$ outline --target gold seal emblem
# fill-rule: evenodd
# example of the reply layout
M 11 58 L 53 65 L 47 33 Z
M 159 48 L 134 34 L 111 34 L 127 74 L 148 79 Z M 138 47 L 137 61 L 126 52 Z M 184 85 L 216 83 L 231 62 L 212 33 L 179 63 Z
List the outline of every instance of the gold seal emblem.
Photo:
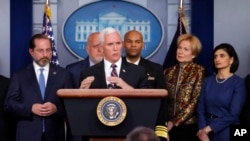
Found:
M 127 109 L 125 103 L 119 98 L 113 96 L 109 96 L 104 98 L 98 103 L 97 110 L 97 115 L 100 122 L 107 126 L 115 126 L 120 124 L 125 118 L 127 113 Z

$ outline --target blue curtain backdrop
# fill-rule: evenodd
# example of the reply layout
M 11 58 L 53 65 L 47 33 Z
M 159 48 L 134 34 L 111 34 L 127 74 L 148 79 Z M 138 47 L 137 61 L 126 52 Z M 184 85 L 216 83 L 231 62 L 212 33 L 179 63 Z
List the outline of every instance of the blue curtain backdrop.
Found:
M 10 34 L 10 62 L 11 63 L 10 68 L 10 74 L 11 74 L 16 70 L 22 67 L 23 67 L 31 62 L 31 58 L 28 52 L 29 42 L 30 37 L 31 39 L 32 33 L 32 0 L 11 0 L 10 3 L 10 16 L 11 14 L 10 21 L 11 25 Z
M 31 58 L 28 52 L 29 40 L 32 35 L 32 0 L 10 0 L 11 18 L 11 36 L 10 34 L 11 42 L 11 48 L 10 52 L 11 66 L 10 71 L 11 69 L 11 74 L 16 70 L 30 63 L 32 59 Z M 213 38 L 214 30 L 213 26 L 214 20 L 213 14 L 214 8 L 213 6 L 215 1 L 211 0 L 192 0 L 192 29 L 191 33 L 192 33 L 199 37 L 203 45 L 203 49 L 197 61 L 204 66 L 208 71 L 209 76 L 213 72 L 212 67 L 212 63 L 213 57 L 212 53 L 214 44 Z
M 202 64 L 207 70 L 208 71 L 208 75 L 211 75 L 213 72 L 212 62 L 213 60 L 214 36 L 214 10 L 214 0 L 192 0 L 192 14 L 191 12 L 192 20 L 192 29 L 191 33 L 192 33 L 198 37 L 201 41 L 203 46 L 202 51 L 198 58 L 198 63 Z

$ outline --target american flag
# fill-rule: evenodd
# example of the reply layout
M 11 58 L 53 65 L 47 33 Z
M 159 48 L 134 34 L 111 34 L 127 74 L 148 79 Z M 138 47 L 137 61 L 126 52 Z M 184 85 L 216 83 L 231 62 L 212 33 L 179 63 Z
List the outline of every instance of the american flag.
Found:
M 53 30 L 51 20 L 51 10 L 48 3 L 46 3 L 44 7 L 43 25 L 42 32 L 43 34 L 48 36 L 52 44 L 52 56 L 51 63 L 54 64 L 59 65 L 59 63 L 57 51 L 54 37 L 53 32 Z
M 176 58 L 177 44 L 177 40 L 180 35 L 188 33 L 187 32 L 187 23 L 183 8 L 179 8 L 178 15 L 178 22 L 177 29 L 175 33 L 171 43 L 168 51 L 163 64 L 163 69 L 169 68 L 169 67 L 173 66 L 178 63 L 177 59 Z

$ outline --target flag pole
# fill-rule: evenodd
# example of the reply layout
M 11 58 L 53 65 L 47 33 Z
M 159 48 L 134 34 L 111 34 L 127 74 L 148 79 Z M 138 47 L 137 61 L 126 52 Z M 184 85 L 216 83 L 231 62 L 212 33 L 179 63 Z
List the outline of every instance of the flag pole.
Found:
M 50 4 L 49 3 L 49 0 L 46 0 L 46 5 Z
M 169 48 L 165 58 L 164 62 L 162 66 L 163 66 L 163 69 L 165 69 L 173 66 L 179 62 L 176 59 L 176 54 L 175 56 L 177 49 L 177 40 L 180 35 L 188 33 L 186 32 L 186 28 L 184 24 L 183 23 L 183 18 L 185 17 L 184 15 L 183 0 L 179 0 L 179 5 L 177 5 L 178 14 L 177 23 L 177 27 L 176 31 L 172 40 Z
M 183 3 L 184 0 L 180 0 L 180 4 L 178 10 L 180 21 L 182 22 L 181 25 L 182 23 L 187 31 L 188 29 L 188 22 L 184 12 Z
M 180 0 L 180 8 L 184 7 L 183 6 L 183 0 Z

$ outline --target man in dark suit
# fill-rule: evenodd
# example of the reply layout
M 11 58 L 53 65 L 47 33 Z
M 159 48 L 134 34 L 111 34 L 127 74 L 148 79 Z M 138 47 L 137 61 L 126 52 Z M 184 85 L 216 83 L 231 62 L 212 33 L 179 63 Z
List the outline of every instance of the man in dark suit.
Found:
M 64 122 L 65 118 L 65 114 L 63 106 L 60 99 L 57 96 L 57 90 L 64 88 L 72 88 L 72 80 L 69 72 L 65 69 L 54 65 L 49 63 L 51 59 L 52 55 L 52 49 L 51 43 L 48 37 L 42 34 L 36 34 L 31 38 L 30 43 L 29 52 L 33 59 L 33 63 L 22 69 L 16 72 L 12 75 L 9 88 L 5 102 L 5 111 L 9 113 L 18 118 L 16 130 L 16 141 L 65 141 L 65 126 Z
M 0 140 L 3 141 L 15 141 L 15 125 L 16 121 L 15 120 L 12 116 L 8 115 L 4 112 L 4 101 L 7 94 L 9 83 L 9 79 L 1 75 L 0 76 Z
M 145 88 L 149 87 L 145 70 L 143 67 L 137 66 L 133 64 L 129 63 L 122 59 L 122 54 L 123 42 L 120 33 L 116 29 L 109 27 L 107 27 L 101 31 L 99 37 L 101 46 L 103 49 L 104 56 L 104 60 L 97 64 L 91 67 L 84 70 L 81 74 L 81 84 L 80 88 L 86 89 L 87 88 L 106 88 L 112 84 L 112 88 L 130 89 L 137 88 Z M 111 68 L 111 66 L 115 66 L 115 68 Z
M 88 53 L 88 57 L 85 59 L 81 61 L 70 64 L 66 66 L 66 69 L 69 70 L 70 73 L 73 79 L 74 86 L 72 87 L 77 88 L 79 88 L 80 82 L 80 73 L 87 68 L 96 64 L 103 60 L 103 51 L 101 47 L 100 48 L 99 36 L 99 32 L 92 32 L 88 37 L 86 47 L 86 52 Z M 69 129 L 69 131 L 67 136 L 67 140 L 70 141 L 86 141 L 89 139 L 86 137 L 76 136 L 72 136 Z
M 100 48 L 99 37 L 99 32 L 95 32 L 91 34 L 90 34 L 87 41 L 86 50 L 88 54 L 88 57 L 85 59 L 81 61 L 70 64 L 66 66 L 66 69 L 69 70 L 72 76 L 74 83 L 74 88 L 79 88 L 80 77 L 80 73 L 85 69 L 98 63 L 103 60 L 103 51 L 101 47 Z
M 240 120 L 241 124 L 249 127 L 250 129 L 250 74 L 248 74 L 245 78 L 246 89 L 247 93 L 245 104 L 242 110 L 242 112 L 240 116 Z
M 141 57 L 141 53 L 143 48 L 144 48 L 144 43 L 142 34 L 140 32 L 135 30 L 131 30 L 126 33 L 124 37 L 124 46 L 126 54 L 126 59 L 127 61 L 140 66 L 143 66 L 146 70 L 148 78 L 148 80 L 150 83 L 150 88 L 162 89 L 166 89 L 166 82 L 165 77 L 163 73 L 163 69 L 161 65 L 145 59 Z M 158 118 L 161 119 L 167 119 L 167 112 L 162 111 L 162 109 L 159 109 L 160 113 L 159 111 Z M 157 128 L 159 127 L 157 121 L 156 123 L 156 128 L 155 130 L 157 134 L 161 139 L 162 140 L 167 140 L 159 135 L 162 131 L 164 128 Z M 164 99 L 161 104 L 163 105 L 160 107 L 166 107 L 167 105 L 167 103 Z
M 150 88 L 165 89 L 166 89 L 165 78 L 163 74 L 163 69 L 161 65 L 157 63 L 147 60 L 141 57 L 141 53 L 144 47 L 144 43 L 142 34 L 138 31 L 134 30 L 131 30 L 126 33 L 124 37 L 124 46 L 126 54 L 126 60 L 131 63 L 141 66 L 143 66 L 146 70 L 147 75 L 150 83 Z

